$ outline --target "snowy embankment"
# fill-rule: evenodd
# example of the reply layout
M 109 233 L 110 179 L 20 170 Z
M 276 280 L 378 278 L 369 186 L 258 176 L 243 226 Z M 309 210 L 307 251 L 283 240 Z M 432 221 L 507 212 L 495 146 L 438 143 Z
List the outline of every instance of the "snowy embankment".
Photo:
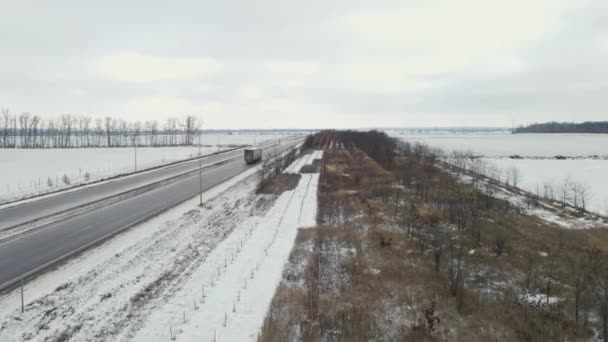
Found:
M 15 291 L 0 299 L 0 341 L 45 340 L 95 341 L 100 340 L 138 340 L 143 341 L 170 340 L 172 334 L 182 341 L 214 340 L 225 341 L 255 340 L 281 275 L 284 263 L 290 252 L 298 227 L 314 226 L 316 217 L 316 190 L 319 174 L 303 174 L 297 187 L 278 196 L 255 194 L 257 180 L 256 169 L 251 170 L 205 193 L 205 207 L 197 207 L 198 198 L 191 200 L 141 225 L 137 226 L 75 259 L 27 284 L 25 288 L 26 310 L 20 313 L 19 292 Z
M 121 174 L 129 173 L 135 171 L 135 148 L 74 148 L 72 149 L 0 149 L 0 203 L 70 187 L 76 185 L 89 183 Z M 195 146 L 179 146 L 175 147 L 137 147 L 137 169 L 141 170 L 195 157 L 199 154 L 199 148 Z M 235 135 L 205 135 L 201 142 L 202 146 L 201 151 L 202 155 L 207 155 L 239 146 L 258 144 L 264 141 L 286 137 L 282 135 Z
M 274 205 L 264 217 L 251 217 L 241 223 L 242 229 L 234 232 L 212 251 L 203 265 L 195 271 L 183 285 L 180 291 L 161 308 L 153 312 L 135 336 L 134 341 L 144 341 L 157 340 L 160 336 L 170 338 L 169 333 L 176 335 L 178 340 L 189 341 L 255 341 L 262 325 L 264 318 L 282 274 L 283 267 L 290 252 L 299 227 L 315 226 L 316 210 L 316 189 L 318 181 L 318 174 L 303 175 L 295 190 L 285 192 L 279 197 Z
M 315 161 L 313 160 L 321 159 L 323 155 L 323 150 L 316 150 L 311 153 L 303 156 L 287 167 L 284 171 L 284 173 L 292 173 L 296 174 L 300 172 L 301 168 L 306 165 L 310 165 Z

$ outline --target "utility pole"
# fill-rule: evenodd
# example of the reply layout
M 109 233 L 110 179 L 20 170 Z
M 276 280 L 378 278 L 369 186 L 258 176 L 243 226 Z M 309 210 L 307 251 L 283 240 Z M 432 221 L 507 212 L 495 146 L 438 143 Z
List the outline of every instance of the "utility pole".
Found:
M 134 160 L 135 168 L 135 172 L 137 172 L 137 138 L 135 138 L 134 141 Z
M 21 312 L 24 313 L 24 281 L 23 272 L 22 270 L 21 279 Z
M 199 194 L 200 200 L 199 205 L 203 207 L 202 191 L 203 193 L 202 178 L 202 162 L 201 143 L 201 137 L 202 133 L 203 132 L 199 131 L 199 137 L 198 141 L 199 145 Z

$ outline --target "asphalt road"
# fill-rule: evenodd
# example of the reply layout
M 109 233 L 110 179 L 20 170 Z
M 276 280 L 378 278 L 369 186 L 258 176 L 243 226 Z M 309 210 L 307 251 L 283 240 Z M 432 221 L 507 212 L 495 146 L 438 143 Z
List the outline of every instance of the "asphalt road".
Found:
M 17 280 L 22 274 L 29 275 L 37 273 L 67 256 L 77 253 L 120 231 L 136 224 L 197 195 L 199 191 L 199 181 L 198 172 L 162 186 L 79 215 L 67 220 L 52 224 L 13 239 L 8 239 L 0 243 L 0 290 Z M 130 187 L 157 179 L 159 174 L 153 172 L 142 174 L 142 179 L 134 179 L 124 183 L 120 181 L 103 184 L 79 191 L 58 196 L 61 201 L 53 203 L 52 198 L 33 202 L 27 205 L 28 210 L 38 210 L 46 212 L 69 206 L 71 201 L 87 201 L 99 194 L 106 196 L 113 191 L 121 192 Z M 232 157 L 237 157 L 215 166 L 210 166 L 203 170 L 203 189 L 208 189 L 244 171 L 252 166 L 245 163 L 242 157 L 243 152 L 240 150 L 204 159 L 207 165 Z M 281 151 L 299 142 L 298 140 L 281 141 L 277 151 Z M 198 161 L 177 168 L 183 173 L 198 167 Z M 158 171 L 166 177 L 175 176 L 176 168 L 168 172 Z M 265 154 L 275 151 L 274 145 L 266 148 Z M 0 222 L 4 222 L 4 211 L 0 211 Z M 53 210 L 45 209 L 50 202 Z M 123 184 L 122 189 L 113 183 Z
M 46 197 L 23 204 L 9 207 L 5 209 L 0 209 L 0 231 L 19 225 L 36 220 L 103 199 L 173 177 L 198 169 L 200 161 L 194 160 L 186 162 L 109 181 L 90 187 L 84 187 L 78 190 L 61 193 L 50 197 Z M 244 157 L 241 149 L 210 156 L 203 158 L 203 167 L 208 166 L 218 162 L 232 158 L 236 159 Z M 260 144 L 264 146 L 271 146 L 273 141 Z

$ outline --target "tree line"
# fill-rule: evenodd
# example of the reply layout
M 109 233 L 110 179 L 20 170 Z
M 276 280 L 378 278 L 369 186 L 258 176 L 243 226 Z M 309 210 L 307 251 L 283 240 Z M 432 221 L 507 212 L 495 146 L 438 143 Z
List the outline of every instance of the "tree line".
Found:
M 583 243 L 587 238 L 574 232 L 557 230 L 557 236 L 534 235 L 533 229 L 540 229 L 539 225 L 531 224 L 517 206 L 496 197 L 495 183 L 489 182 L 479 188 L 459 182 L 457 174 L 463 170 L 471 170 L 472 174 L 483 173 L 478 162 L 465 156 L 453 156 L 454 174 L 443 172 L 439 163 L 444 161 L 441 151 L 421 144 L 400 144 L 400 151 L 408 159 L 397 167 L 396 173 L 403 188 L 394 188 L 395 219 L 406 233 L 418 242 L 421 252 L 430 254 L 437 272 L 443 271 L 447 274 L 448 287 L 460 310 L 466 285 L 465 278 L 472 273 L 474 255 L 467 251 L 485 248 L 497 257 L 509 254 L 525 260 L 523 267 L 511 275 L 517 288 L 514 294 L 506 290 L 505 295 L 513 296 L 515 307 L 526 319 L 516 322 L 524 340 L 535 340 L 542 336 L 549 340 L 566 340 L 569 338 L 552 338 L 571 334 L 578 328 L 591 326 L 591 317 L 595 317 L 603 341 L 608 341 L 608 260 L 605 252 L 592 243 Z M 518 176 L 508 171 L 510 186 L 516 186 Z M 568 186 L 565 190 L 573 196 L 585 196 Z M 529 294 L 543 294 L 531 302 L 525 296 Z M 518 239 L 517 245 L 508 249 L 508 244 Z M 539 329 L 537 323 L 552 321 Z M 541 256 L 536 248 L 541 248 L 546 251 Z M 409 201 L 400 201 L 408 195 Z M 551 302 L 550 298 L 557 298 L 557 302 Z
M 195 144 L 195 137 L 200 133 L 201 121 L 197 116 L 189 115 L 181 119 L 170 117 L 162 124 L 157 120 L 139 121 L 129 121 L 114 117 L 94 118 L 90 116 L 82 115 L 64 114 L 56 118 L 45 119 L 39 116 L 28 113 L 14 114 L 7 109 L 2 109 L 0 119 L 0 148 L 81 148 L 104 147 L 151 146 L 168 146 L 191 145 Z
M 359 131 L 347 130 L 343 131 L 329 130 L 324 130 L 317 133 L 312 137 L 312 141 L 304 142 L 310 144 L 318 148 L 328 149 L 337 148 L 352 148 L 356 147 L 364 152 L 385 168 L 389 169 L 393 166 L 394 160 L 394 151 L 397 145 L 396 141 L 385 133 L 377 130 L 365 131 Z
M 489 192 L 494 186 L 503 185 L 510 190 L 524 195 L 529 206 L 539 206 L 541 200 L 551 203 L 557 202 L 563 207 L 570 206 L 582 212 L 586 212 L 593 195 L 593 189 L 583 181 L 577 181 L 567 177 L 562 182 L 557 184 L 547 181 L 541 184 L 537 183 L 535 187 L 526 191 L 519 188 L 523 174 L 515 166 L 502 171 L 475 154 L 471 151 L 453 151 L 449 154 L 439 149 L 432 148 L 426 145 L 418 143 L 410 144 L 405 143 L 411 148 L 423 154 L 442 161 L 456 172 L 467 172 L 471 174 L 474 182 L 484 179 L 487 183 Z
M 608 121 L 596 122 L 587 121 L 589 122 L 578 123 L 564 122 L 558 122 L 536 123 L 526 126 L 517 127 L 514 131 L 514 133 L 608 133 Z

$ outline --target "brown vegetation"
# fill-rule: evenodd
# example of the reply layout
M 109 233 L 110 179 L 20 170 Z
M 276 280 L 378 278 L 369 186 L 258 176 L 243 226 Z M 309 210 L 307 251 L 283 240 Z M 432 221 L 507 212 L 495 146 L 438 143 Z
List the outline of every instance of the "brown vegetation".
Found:
M 259 187 L 257 192 L 263 194 L 270 194 L 279 195 L 286 191 L 295 189 L 301 177 L 301 174 L 291 174 L 281 173 L 272 177 L 265 182 L 263 186 Z
M 378 340 L 432 341 L 439 340 L 484 341 L 541 341 L 587 340 L 595 333 L 607 340 L 608 291 L 608 230 L 566 230 L 535 217 L 524 215 L 519 208 L 459 180 L 456 176 L 437 167 L 438 156 L 427 148 L 419 146 L 397 151 L 391 168 L 386 169 L 353 145 L 340 144 L 351 148 L 327 150 L 322 161 L 319 188 L 318 227 L 300 232 L 264 325 L 261 341 L 306 340 L 357 341 Z M 336 140 L 337 132 L 324 135 Z

